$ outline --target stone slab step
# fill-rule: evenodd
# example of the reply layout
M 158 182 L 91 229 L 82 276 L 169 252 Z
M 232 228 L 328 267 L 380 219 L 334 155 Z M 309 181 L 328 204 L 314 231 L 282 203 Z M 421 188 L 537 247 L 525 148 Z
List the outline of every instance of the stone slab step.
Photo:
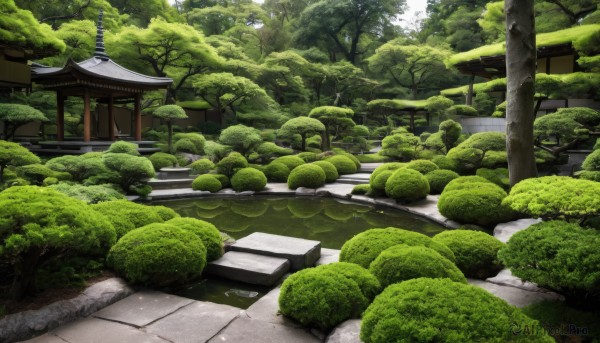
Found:
M 184 179 L 192 178 L 190 175 L 190 168 L 182 168 L 168 167 L 164 167 L 166 168 L 161 168 L 159 173 L 158 178 L 163 180 Z
M 177 189 L 187 188 L 191 188 L 192 183 L 194 179 L 172 179 L 166 180 L 152 179 L 147 182 L 152 188 L 154 190 Z
M 260 255 L 271 256 L 288 259 L 291 263 L 291 270 L 294 271 L 314 266 L 316 262 L 320 257 L 321 245 L 320 241 L 309 240 L 284 236 L 256 232 L 238 240 L 235 244 L 231 245 L 231 250 L 235 251 L 246 252 Z
M 347 178 L 343 179 L 339 179 L 335 182 L 339 183 L 356 185 L 361 184 L 368 184 L 368 180 L 360 179 L 352 179 Z
M 285 273 L 289 271 L 290 267 L 290 263 L 287 259 L 234 251 L 229 251 L 217 260 L 208 263 L 205 272 L 214 275 L 233 280 L 258 285 L 271 286 L 278 282 Z

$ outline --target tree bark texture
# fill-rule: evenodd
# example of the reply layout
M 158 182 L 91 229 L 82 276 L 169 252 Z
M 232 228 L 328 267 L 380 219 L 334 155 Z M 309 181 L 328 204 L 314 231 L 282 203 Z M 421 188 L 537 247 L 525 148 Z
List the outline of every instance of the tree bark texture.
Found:
M 534 120 L 534 104 L 536 61 L 536 52 L 534 14 L 534 0 L 505 0 L 506 24 L 506 58 L 507 80 L 507 109 L 506 113 L 507 129 L 507 148 L 509 176 L 511 186 L 524 179 L 537 176 L 537 168 L 535 163 L 533 126 Z

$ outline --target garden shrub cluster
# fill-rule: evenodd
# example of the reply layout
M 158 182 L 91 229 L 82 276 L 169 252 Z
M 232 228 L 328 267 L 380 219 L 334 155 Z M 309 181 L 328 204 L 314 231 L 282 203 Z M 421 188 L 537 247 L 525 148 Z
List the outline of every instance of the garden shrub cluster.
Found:
M 192 189 L 202 191 L 208 191 L 212 193 L 215 193 L 222 189 L 221 182 L 212 174 L 203 174 L 196 177 L 192 183 Z
M 223 245 L 220 233 L 214 225 L 205 221 L 193 218 L 183 218 L 174 218 L 167 221 L 164 223 L 189 231 L 193 233 L 201 239 L 206 249 L 206 258 L 208 262 L 214 261 L 222 256 L 224 252 Z
M 230 155 L 222 159 L 216 164 L 217 168 L 217 173 L 225 175 L 231 178 L 235 174 L 237 170 L 248 167 L 248 162 L 245 157 L 237 153 L 231 153 Z
M 410 162 L 406 164 L 405 168 L 410 169 L 416 170 L 417 171 L 424 175 L 433 171 L 439 169 L 439 168 L 436 164 L 431 161 L 427 160 L 418 159 Z
M 264 173 L 256 169 L 252 168 L 244 168 L 237 171 L 230 180 L 232 188 L 237 192 L 248 191 L 258 191 L 263 190 L 267 183 L 267 178 Z
M 177 158 L 173 155 L 166 153 L 161 152 L 157 152 L 149 156 L 148 158 L 152 164 L 155 170 L 156 171 L 160 171 L 161 168 L 169 167 L 173 167 L 177 165 L 179 163 L 178 162 Z
M 395 171 L 387 180 L 385 184 L 385 192 L 387 196 L 401 203 L 408 203 L 423 199 L 429 194 L 430 188 L 427 179 L 419 172 L 412 169 L 402 168 Z
M 327 158 L 326 161 L 334 165 L 339 175 L 343 175 L 356 173 L 358 168 L 356 164 L 349 156 L 343 155 L 334 155 L 334 156 Z
M 188 166 L 193 174 L 205 174 L 209 172 L 214 169 L 216 167 L 214 163 L 208 159 L 204 158 L 195 161 L 188 165 Z
M 286 165 L 290 171 L 301 165 L 305 164 L 305 161 L 301 158 L 297 156 L 293 155 L 289 155 L 291 156 L 285 156 L 279 157 L 273 160 L 271 163 L 280 163 Z
M 433 237 L 434 241 L 445 245 L 452 251 L 456 259 L 456 266 L 463 272 L 465 276 L 480 279 L 485 279 L 496 275 L 503 267 L 497 257 L 498 251 L 505 245 L 494 237 L 484 232 L 468 230 L 449 230 L 440 233 Z
M 460 175 L 453 171 L 449 170 L 441 169 L 437 169 L 439 170 L 434 170 L 424 175 L 428 182 L 430 187 L 430 194 L 440 194 L 444 189 L 449 182 L 459 177 Z
M 311 163 L 322 168 L 325 173 L 326 179 L 325 177 L 325 182 L 334 182 L 338 179 L 339 175 L 337 170 L 335 166 L 331 163 L 328 161 L 317 161 Z
M 102 202 L 106 202 L 116 200 L 124 200 L 125 196 L 110 185 L 105 184 L 101 185 L 93 185 L 87 186 L 79 184 L 62 183 L 58 183 L 49 186 L 49 187 L 69 196 L 83 201 L 89 204 L 94 204 Z
M 351 194 L 358 195 L 366 195 L 371 193 L 371 186 L 368 184 L 360 184 L 355 186 L 354 186 L 351 192 Z
M 311 163 L 312 164 L 307 164 L 301 165 L 291 171 L 287 181 L 289 189 L 295 189 L 299 187 L 313 188 L 317 188 L 321 187 L 325 184 L 326 180 L 326 175 L 323 169 L 319 166 Z
M 265 166 L 263 171 L 269 181 L 274 182 L 287 182 L 290 173 L 290 169 L 284 164 L 276 162 L 272 162 Z
M 364 343 L 415 342 L 447 342 L 451 343 L 474 342 L 555 342 L 544 330 L 532 330 L 530 335 L 515 335 L 515 326 L 519 328 L 541 328 L 539 323 L 523 314 L 520 310 L 485 290 L 478 287 L 443 279 L 419 278 L 388 286 L 364 312 L 361 327 L 360 338 Z

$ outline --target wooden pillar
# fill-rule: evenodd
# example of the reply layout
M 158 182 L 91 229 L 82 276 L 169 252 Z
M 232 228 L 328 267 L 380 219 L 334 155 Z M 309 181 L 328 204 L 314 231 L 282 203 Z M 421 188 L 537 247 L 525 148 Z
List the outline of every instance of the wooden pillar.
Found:
M 57 141 L 63 141 L 64 139 L 64 104 L 65 98 L 61 92 L 57 92 L 57 106 L 56 129 L 56 137 Z
M 112 96 L 112 94 L 109 98 L 108 103 L 108 128 L 109 140 L 114 141 L 115 139 L 115 130 L 114 109 L 114 100 Z
M 466 105 L 471 106 L 473 105 L 473 99 L 474 91 L 473 86 L 474 88 L 474 82 L 475 76 L 473 73 L 470 78 L 468 88 L 468 92 L 466 98 Z
M 91 123 L 90 100 L 90 94 L 88 89 L 86 89 L 84 95 L 84 107 L 83 130 L 83 138 L 84 142 L 90 142 L 91 138 Z
M 141 117 L 141 95 L 136 93 L 135 97 L 134 110 L 135 125 L 135 130 L 134 139 L 137 141 L 141 141 L 142 122 Z

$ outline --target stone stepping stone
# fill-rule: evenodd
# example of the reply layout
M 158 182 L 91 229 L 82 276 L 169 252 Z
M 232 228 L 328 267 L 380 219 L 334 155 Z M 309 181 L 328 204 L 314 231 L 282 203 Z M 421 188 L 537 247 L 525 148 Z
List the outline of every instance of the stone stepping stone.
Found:
M 141 291 L 130 296 L 103 309 L 95 313 L 93 316 L 138 327 L 145 326 L 172 313 L 195 301 L 190 299 L 155 291 Z
M 500 285 L 485 281 L 473 279 L 468 279 L 468 283 L 484 289 L 498 297 L 505 300 L 510 304 L 520 308 L 539 302 L 547 300 L 556 301 L 561 301 L 565 299 L 558 294 L 549 291 L 539 292 L 530 291 L 510 286 Z
M 159 178 L 164 180 L 175 179 L 189 179 L 190 177 L 190 168 L 183 167 L 183 168 L 170 167 L 160 168 L 160 173 Z
M 332 263 L 339 262 L 339 260 L 340 250 L 334 249 L 321 248 L 321 256 L 319 260 L 316 263 L 317 267 L 319 265 L 329 264 Z
M 52 333 L 67 342 L 72 343 L 93 343 L 116 342 L 139 343 L 167 343 L 169 342 L 151 334 L 143 332 L 131 326 L 114 322 L 91 317 L 83 319 L 76 321 L 55 330 Z
M 235 307 L 207 302 L 195 302 L 157 321 L 143 329 L 147 332 L 161 337 L 171 342 L 206 342 L 214 336 L 242 313 L 240 309 Z
M 272 286 L 290 269 L 290 262 L 284 258 L 275 257 L 235 251 L 229 251 L 217 260 L 208 263 L 205 272 L 214 275 L 233 280 L 257 285 Z
M 527 218 L 525 219 L 521 219 L 505 223 L 501 223 L 496 226 L 493 231 L 493 236 L 504 243 L 505 243 L 509 240 L 511 236 L 518 232 L 523 230 L 534 224 L 541 222 L 541 219 L 535 219 Z
M 334 329 L 326 339 L 325 343 L 361 343 L 360 336 L 361 319 L 351 319 L 343 322 L 334 328 Z
M 246 252 L 260 255 L 271 256 L 287 259 L 291 262 L 291 270 L 296 271 L 305 268 L 314 266 L 316 262 L 320 257 L 321 245 L 320 241 L 309 240 L 278 235 L 256 232 L 238 240 L 235 244 L 231 245 L 232 251 Z
M 279 305 L 278 300 L 280 292 L 280 287 L 276 287 L 249 307 L 246 311 L 246 315 L 250 318 L 254 320 L 297 328 L 302 328 L 301 324 L 291 319 L 286 317 L 279 313 Z
M 243 316 L 236 319 L 228 326 L 217 335 L 210 340 L 209 343 L 235 342 L 252 343 L 313 343 L 322 342 L 321 340 L 307 332 L 302 328 L 294 328 L 287 326 L 269 323 L 258 320 L 254 320 Z

